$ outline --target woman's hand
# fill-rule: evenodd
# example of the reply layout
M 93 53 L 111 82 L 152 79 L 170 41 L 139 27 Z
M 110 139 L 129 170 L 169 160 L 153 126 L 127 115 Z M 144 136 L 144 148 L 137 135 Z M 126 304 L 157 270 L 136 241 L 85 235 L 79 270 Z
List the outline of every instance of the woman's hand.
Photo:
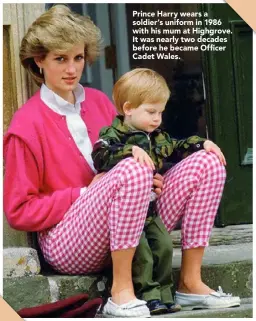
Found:
M 153 178 L 153 181 L 154 191 L 157 195 L 158 197 L 161 193 L 163 188 L 163 176 L 157 173 L 156 173 Z
M 89 185 L 88 186 L 88 187 L 95 183 L 96 182 L 103 176 L 107 173 L 105 172 L 101 172 L 103 173 L 96 174 Z
M 215 153 L 218 157 L 221 163 L 226 166 L 226 160 L 221 150 L 216 144 L 209 140 L 206 140 L 203 145 L 205 150 L 207 151 L 205 152 L 211 152 Z
M 145 165 L 152 169 L 153 171 L 155 168 L 154 164 L 153 162 L 149 155 L 141 148 L 137 146 L 133 146 L 132 149 L 132 153 L 135 160 L 136 161 L 138 161 L 141 165 Z

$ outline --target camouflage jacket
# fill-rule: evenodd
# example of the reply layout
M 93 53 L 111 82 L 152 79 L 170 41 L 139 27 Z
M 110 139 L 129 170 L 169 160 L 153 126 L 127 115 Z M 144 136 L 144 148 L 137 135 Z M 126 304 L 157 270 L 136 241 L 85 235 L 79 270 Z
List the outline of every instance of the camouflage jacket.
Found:
M 203 149 L 203 142 L 206 140 L 197 136 L 192 136 L 183 140 L 172 139 L 166 132 L 159 128 L 151 133 L 143 132 L 145 131 L 131 129 L 130 127 L 123 123 L 123 116 L 117 116 L 113 121 L 112 126 L 104 127 L 101 129 L 99 139 L 95 144 L 93 148 L 92 157 L 94 162 L 94 166 L 98 172 L 108 171 L 124 158 L 132 156 L 132 148 L 135 144 L 147 152 L 153 161 L 157 170 L 161 169 L 163 166 L 163 161 L 166 160 L 176 163 L 194 152 Z

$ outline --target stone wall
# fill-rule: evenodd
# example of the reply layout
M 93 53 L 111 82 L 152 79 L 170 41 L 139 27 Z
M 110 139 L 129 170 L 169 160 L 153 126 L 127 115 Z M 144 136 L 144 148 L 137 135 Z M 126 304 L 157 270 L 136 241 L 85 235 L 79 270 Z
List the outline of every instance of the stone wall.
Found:
M 14 4 L 3 4 L 3 105 L 3 121 L 4 133 L 9 125 L 12 117 L 15 111 L 34 93 L 37 88 L 31 81 L 25 72 L 19 61 L 19 48 L 21 40 L 28 27 L 39 15 L 45 11 L 45 7 L 44 4 Z M 4 247 L 23 246 L 28 245 L 28 238 L 26 233 L 16 231 L 10 228 L 4 216 L 3 221 L 3 241 Z

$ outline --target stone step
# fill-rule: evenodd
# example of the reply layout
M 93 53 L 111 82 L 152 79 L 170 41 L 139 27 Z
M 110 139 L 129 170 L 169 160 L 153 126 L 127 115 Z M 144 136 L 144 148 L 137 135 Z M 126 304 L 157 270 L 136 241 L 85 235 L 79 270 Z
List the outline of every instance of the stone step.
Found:
M 36 250 L 25 248 L 10 248 L 4 250 L 4 276 L 3 289 L 4 299 L 16 310 L 26 307 L 30 307 L 59 300 L 80 293 L 89 293 L 91 297 L 102 296 L 107 296 L 111 285 L 111 273 L 106 272 L 102 274 L 87 276 L 73 276 L 50 274 L 38 275 L 40 272 L 40 266 Z M 220 284 L 225 292 L 230 292 L 243 298 L 248 298 L 252 296 L 252 224 L 245 225 L 229 226 L 222 228 L 214 228 L 210 240 L 210 246 L 206 249 L 203 261 L 202 272 L 202 278 L 210 287 L 215 288 Z M 180 239 L 180 231 L 176 230 L 171 233 L 173 237 L 175 247 L 173 257 L 173 265 L 174 289 L 177 288 L 181 260 Z M 233 311 L 229 309 L 230 314 Z M 237 314 L 239 310 L 235 310 Z
M 166 314 L 155 316 L 153 317 L 156 318 L 252 318 L 253 314 L 252 309 L 253 309 L 252 298 L 241 299 L 241 306 L 232 308 L 214 309 L 204 309 L 189 311 L 182 311 L 170 314 Z M 95 318 L 105 318 L 102 314 L 98 314 Z
M 241 306 L 239 307 L 230 308 L 218 309 L 215 310 L 211 309 L 205 309 L 189 311 L 181 311 L 176 313 L 156 316 L 153 317 L 158 318 L 252 318 L 253 316 L 253 305 L 252 298 L 246 298 L 241 300 Z
M 251 243 L 253 240 L 253 225 L 251 224 L 243 224 L 241 225 L 232 225 L 224 227 L 218 228 L 214 227 L 212 231 L 209 243 L 210 246 L 225 245 L 231 245 L 247 243 Z M 181 239 L 180 230 L 175 230 L 171 232 L 171 234 L 173 239 L 173 243 L 174 247 L 180 247 L 181 245 Z
M 43 275 L 16 277 L 4 277 L 3 288 L 4 298 L 16 311 L 24 307 L 30 307 L 59 300 L 80 293 L 89 293 L 90 297 L 107 296 L 111 285 L 111 275 L 107 273 L 88 276 L 47 275 Z M 202 268 L 202 279 L 211 287 L 217 289 L 218 285 L 222 286 L 224 292 L 229 292 L 238 295 L 242 298 L 248 298 L 252 297 L 252 243 L 227 246 L 211 246 L 207 248 Z M 177 286 L 179 276 L 180 260 L 180 249 L 175 249 L 173 262 L 174 290 Z
M 249 243 L 229 245 L 210 246 L 205 248 L 205 251 L 203 259 L 203 265 L 208 265 L 223 264 L 235 262 L 249 261 L 252 260 L 253 254 L 253 242 Z M 178 269 L 181 265 L 181 250 L 178 248 L 174 248 L 173 253 L 173 267 Z
M 223 288 L 224 292 L 229 292 L 244 298 L 245 297 L 252 297 L 252 288 L 253 284 L 252 275 L 252 253 L 253 243 L 246 243 L 244 244 L 225 245 L 215 246 L 210 246 L 206 248 L 202 267 L 202 278 L 206 284 L 213 288 L 220 286 Z M 181 262 L 181 252 L 178 248 L 174 249 L 173 260 L 174 289 L 178 287 L 178 283 L 180 266 Z

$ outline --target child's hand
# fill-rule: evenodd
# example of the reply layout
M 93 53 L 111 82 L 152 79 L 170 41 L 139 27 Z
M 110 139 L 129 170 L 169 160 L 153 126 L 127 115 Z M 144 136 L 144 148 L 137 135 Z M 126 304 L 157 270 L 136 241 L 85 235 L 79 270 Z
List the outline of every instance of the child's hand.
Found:
M 136 162 L 137 160 L 141 165 L 145 165 L 152 169 L 153 171 L 155 168 L 154 164 L 153 162 L 149 155 L 141 148 L 137 146 L 133 146 L 132 149 L 132 153 Z
M 153 181 L 154 191 L 158 197 L 161 193 L 163 188 L 163 180 L 164 182 L 163 176 L 158 173 L 156 173 L 153 178 Z
M 226 166 L 226 161 L 225 157 L 222 152 L 221 150 L 216 144 L 209 140 L 206 140 L 203 145 L 205 150 L 207 151 L 205 152 L 211 152 L 215 153 L 218 157 L 221 163 Z

